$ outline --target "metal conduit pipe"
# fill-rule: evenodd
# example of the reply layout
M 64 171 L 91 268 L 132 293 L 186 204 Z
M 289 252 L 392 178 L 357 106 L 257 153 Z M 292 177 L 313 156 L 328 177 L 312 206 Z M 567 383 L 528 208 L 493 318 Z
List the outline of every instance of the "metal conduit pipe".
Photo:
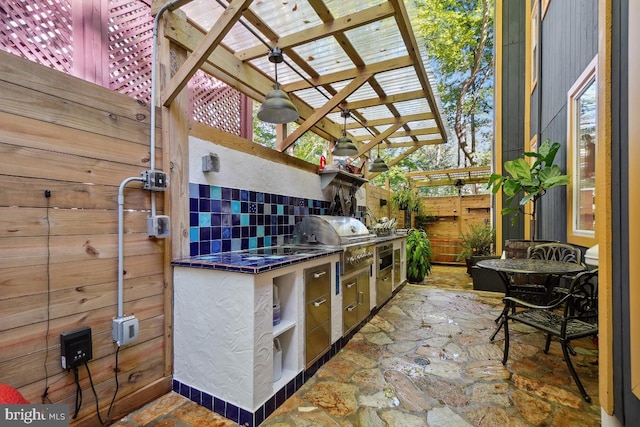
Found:
M 156 100 L 156 70 L 158 35 L 158 29 L 160 17 L 168 10 L 175 6 L 179 0 L 174 0 L 161 8 L 154 18 L 153 33 L 151 85 L 150 120 L 150 169 L 153 173 L 155 169 L 155 150 Z M 122 181 L 119 187 L 117 202 L 118 204 L 118 259 L 117 308 L 117 317 L 120 318 L 124 317 L 123 285 L 124 277 L 124 221 L 123 217 L 124 211 L 124 189 L 128 183 L 135 181 L 145 182 L 142 177 L 129 177 Z M 155 192 L 151 191 L 151 205 L 152 215 L 156 215 Z

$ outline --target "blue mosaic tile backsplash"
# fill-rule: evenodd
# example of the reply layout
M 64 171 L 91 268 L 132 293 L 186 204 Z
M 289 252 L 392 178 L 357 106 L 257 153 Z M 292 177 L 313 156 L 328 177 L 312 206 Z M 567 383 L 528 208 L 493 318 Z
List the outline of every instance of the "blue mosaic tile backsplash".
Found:
M 305 215 L 326 215 L 331 203 L 325 201 L 211 185 L 190 183 L 190 255 L 193 256 L 278 245 L 288 241 L 291 237 L 296 223 Z M 282 236 L 279 242 L 277 236 Z

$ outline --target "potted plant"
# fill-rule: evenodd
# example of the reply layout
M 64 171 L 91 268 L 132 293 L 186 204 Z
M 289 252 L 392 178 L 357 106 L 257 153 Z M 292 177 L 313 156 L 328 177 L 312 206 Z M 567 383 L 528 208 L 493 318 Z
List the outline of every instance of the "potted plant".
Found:
M 393 192 L 391 200 L 392 207 L 399 210 L 410 211 L 417 209 L 420 203 L 419 199 L 412 189 L 408 188 L 402 188 Z
M 479 259 L 493 256 L 493 250 L 495 243 L 495 229 L 489 225 L 483 224 L 476 224 L 470 223 L 468 230 L 462 232 L 462 249 L 457 255 L 457 261 L 465 260 L 467 265 L 467 273 L 471 275 L 471 268 Z
M 393 192 L 391 199 L 391 208 L 404 211 L 404 228 L 411 228 L 411 212 L 415 212 L 417 216 L 424 214 L 425 210 L 423 206 L 421 197 L 410 188 L 403 187 Z
M 426 276 L 430 273 L 431 268 L 431 264 L 430 260 L 433 255 L 430 241 L 425 230 L 412 229 L 408 231 L 406 242 L 407 268 L 407 281 L 410 283 L 419 283 L 423 281 Z
M 505 203 L 506 207 L 502 209 L 501 214 L 506 215 L 516 212 L 530 215 L 530 236 L 529 245 L 535 241 L 537 202 L 552 188 L 567 185 L 569 181 L 569 175 L 562 174 L 559 166 L 552 163 L 561 145 L 557 142 L 552 143 L 547 139 L 539 148 L 538 152 L 525 152 L 523 158 L 507 161 L 503 166 L 509 175 L 504 176 L 497 174 L 492 174 L 487 185 L 495 195 L 501 188 L 507 196 Z M 530 212 L 526 212 L 524 208 L 528 203 L 532 203 Z M 512 217 L 512 224 L 516 221 L 517 217 Z M 523 194 L 519 201 L 517 199 L 520 194 Z

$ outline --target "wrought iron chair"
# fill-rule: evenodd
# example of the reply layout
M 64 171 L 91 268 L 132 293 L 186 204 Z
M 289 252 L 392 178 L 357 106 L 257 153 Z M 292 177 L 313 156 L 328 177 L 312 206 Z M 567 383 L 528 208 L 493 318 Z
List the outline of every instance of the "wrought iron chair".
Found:
M 541 305 L 548 304 L 558 293 L 566 293 L 566 288 L 559 287 L 562 277 L 545 274 L 544 275 L 534 274 L 515 273 L 510 275 L 506 292 L 506 297 L 513 297 L 527 302 L 533 304 Z M 573 246 L 568 244 L 556 242 L 538 244 L 527 249 L 527 258 L 555 261 L 573 262 L 586 267 L 582 261 L 582 253 L 579 248 Z M 489 340 L 493 341 L 500 329 L 499 327 L 491 336 Z M 503 312 L 494 320 L 497 324 L 502 320 Z M 511 311 L 515 312 L 518 306 L 517 304 L 511 304 Z M 570 280 L 571 276 L 563 278 Z
M 544 304 L 548 303 L 559 289 L 560 277 L 551 277 L 544 275 L 527 275 L 523 283 L 514 280 L 510 289 L 510 295 L 529 302 L 537 304 Z M 580 249 L 568 244 L 562 243 L 545 243 L 527 248 L 527 258 L 555 261 L 571 262 L 583 265 L 582 258 L 582 253 Z M 548 283 L 553 279 L 556 283 Z M 563 277 L 569 280 L 573 277 Z
M 576 356 L 575 352 L 570 345 L 571 341 L 585 337 L 596 336 L 598 332 L 598 296 L 597 281 L 598 269 L 581 272 L 573 278 L 566 294 L 560 296 L 554 301 L 546 305 L 538 305 L 527 302 L 514 297 L 504 297 L 505 304 L 517 305 L 524 308 L 518 311 L 505 313 L 504 329 L 505 335 L 503 365 L 507 362 L 509 351 L 509 322 L 514 321 L 522 323 L 546 333 L 547 337 L 544 352 L 548 353 L 552 337 L 557 337 L 560 341 L 565 361 L 577 386 L 584 400 L 591 403 L 591 399 L 586 392 L 571 361 L 570 354 Z

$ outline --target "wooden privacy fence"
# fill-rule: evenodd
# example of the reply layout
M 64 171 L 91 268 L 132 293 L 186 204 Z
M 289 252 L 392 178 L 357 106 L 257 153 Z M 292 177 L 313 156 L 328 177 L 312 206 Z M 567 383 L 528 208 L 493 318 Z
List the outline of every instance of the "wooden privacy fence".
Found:
M 461 234 L 468 230 L 470 224 L 490 224 L 491 197 L 489 194 L 481 195 L 452 196 L 425 198 L 423 202 L 428 215 L 428 220 L 426 224 L 426 229 L 431 241 L 434 254 L 433 263 L 458 263 L 456 259 L 457 255 L 462 249 Z M 465 264 L 463 259 L 460 263 Z
M 126 177 L 137 177 L 149 167 L 149 108 L 128 97 L 0 51 L 0 53 L 0 216 L 0 381 L 18 388 L 29 401 L 40 404 L 43 393 L 48 386 L 47 401 L 75 405 L 74 374 L 61 369 L 60 334 L 84 326 L 92 327 L 93 358 L 89 363 L 103 418 L 116 388 L 114 376 L 116 345 L 112 342 L 111 321 L 117 314 L 117 188 Z M 124 312 L 140 319 L 140 335 L 136 343 L 120 348 L 118 369 L 119 388 L 112 418 L 121 416 L 170 390 L 172 369 L 169 335 L 171 316 L 171 278 L 164 260 L 165 242 L 147 237 L 146 220 L 150 206 L 150 195 L 134 182 L 125 190 L 124 241 Z M 72 424 L 97 425 L 96 411 L 86 369 L 81 366 L 79 375 L 84 401 L 77 418 Z M 158 142 L 155 164 L 162 165 L 162 144 Z M 162 214 L 163 196 L 159 195 L 157 205 Z

